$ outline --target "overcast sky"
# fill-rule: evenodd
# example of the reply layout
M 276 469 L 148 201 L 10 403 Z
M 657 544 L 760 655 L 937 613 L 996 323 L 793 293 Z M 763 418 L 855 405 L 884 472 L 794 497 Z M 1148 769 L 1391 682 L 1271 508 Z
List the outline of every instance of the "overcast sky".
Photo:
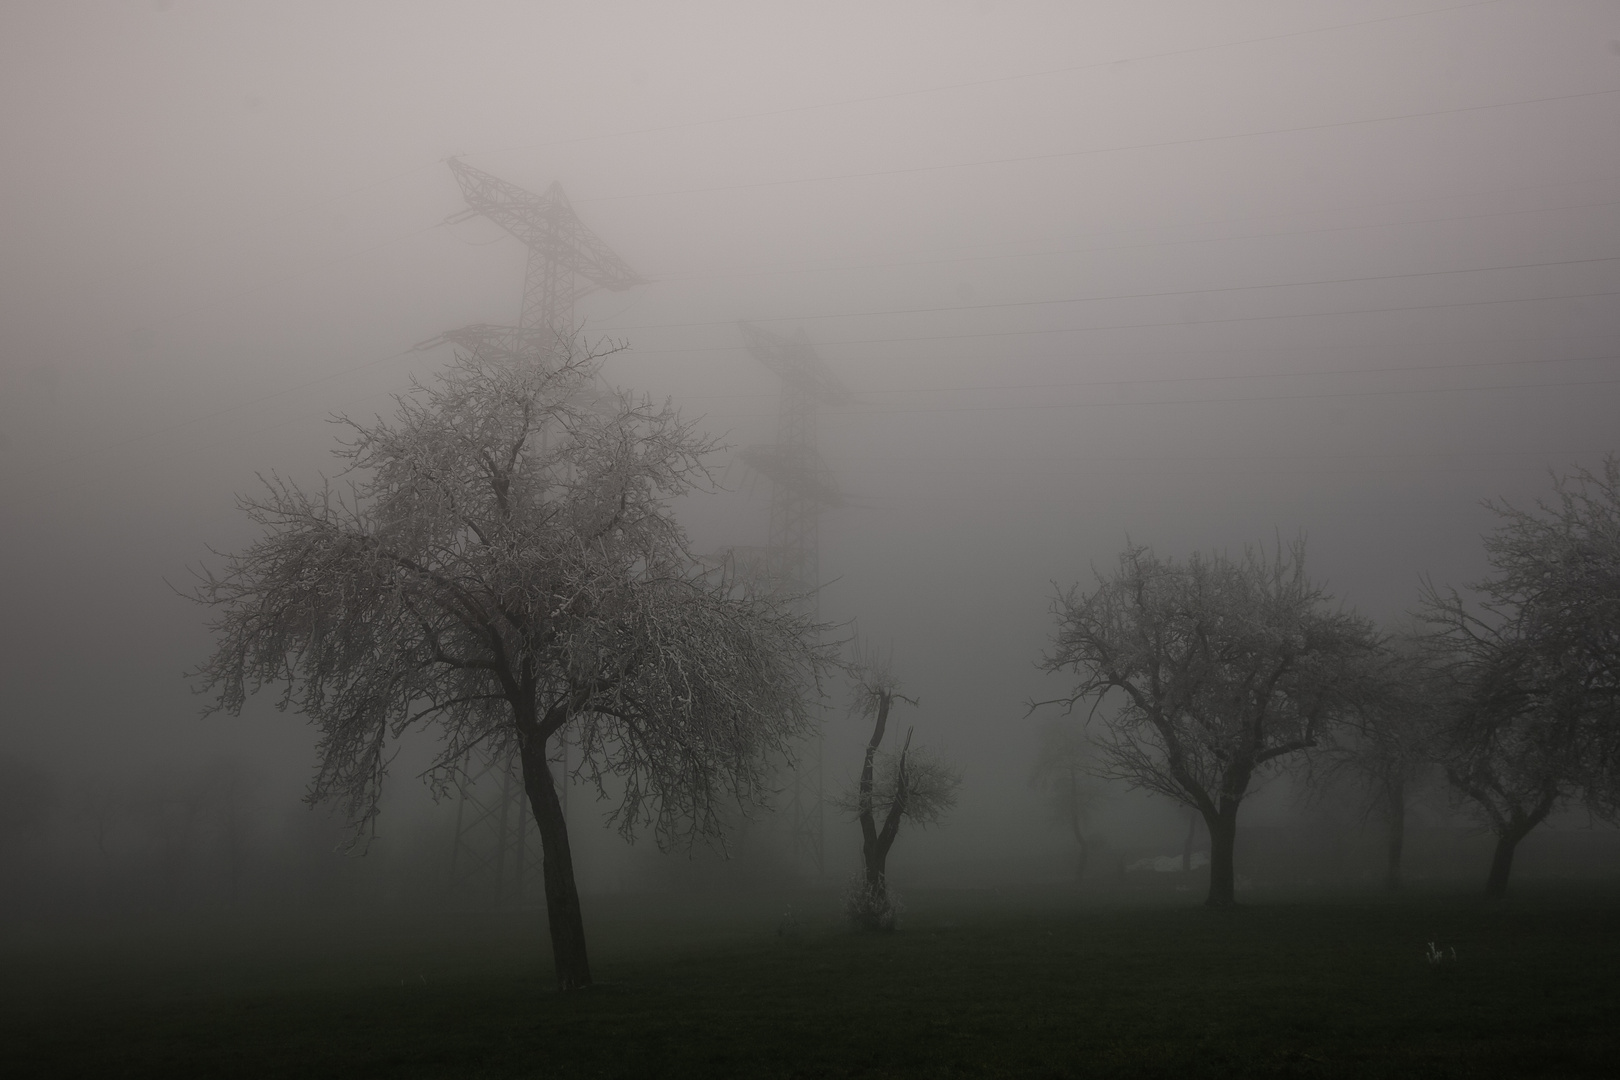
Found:
M 1421 575 L 1462 582 L 1480 573 L 1485 497 L 1530 501 L 1560 472 L 1620 447 L 1620 6 L 1608 0 L 712 4 L 13 2 L 0 9 L 0 737 L 6 749 L 94 770 L 234 750 L 300 774 L 313 762 L 310 734 L 294 719 L 199 720 L 180 673 L 207 652 L 204 615 L 168 589 L 208 554 L 249 540 L 232 499 L 270 469 L 308 480 L 326 466 L 332 410 L 386 411 L 389 394 L 446 359 L 410 346 L 463 323 L 516 319 L 524 251 L 488 220 L 445 221 L 462 207 L 449 155 L 536 191 L 560 181 L 581 217 L 649 283 L 579 304 L 584 329 L 630 343 L 608 368 L 616 383 L 668 396 L 740 447 L 772 439 L 778 382 L 743 350 L 736 320 L 807 332 L 856 401 L 821 418 L 822 451 L 851 502 L 822 519 L 823 612 L 892 647 L 924 733 L 968 766 L 961 817 L 988 835 L 1016 820 L 1034 745 L 1021 702 L 1054 690 L 1032 668 L 1048 635 L 1050 588 L 1107 567 L 1129 536 L 1175 556 L 1307 533 L 1312 567 L 1344 601 L 1386 621 L 1412 606 Z M 768 484 L 721 460 L 730 493 L 683 509 L 700 549 L 765 541 Z M 827 764 L 841 769 L 860 735 L 835 716 Z

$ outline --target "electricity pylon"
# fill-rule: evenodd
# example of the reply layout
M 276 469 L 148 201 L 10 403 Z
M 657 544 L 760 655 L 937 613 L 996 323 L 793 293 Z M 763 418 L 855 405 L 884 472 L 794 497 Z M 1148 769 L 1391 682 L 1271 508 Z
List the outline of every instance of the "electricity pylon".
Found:
M 537 830 L 531 828 L 516 754 L 470 753 L 459 770 L 455 839 L 450 868 L 452 897 L 457 901 L 484 904 L 495 909 L 518 909 L 544 893 L 534 886 L 541 884 L 542 866 Z
M 528 253 L 518 325 L 511 327 L 477 324 L 450 331 L 417 347 L 425 348 L 448 342 L 482 355 L 546 362 L 560 344 L 573 338 L 575 302 L 598 289 L 621 291 L 645 282 L 578 218 L 560 185 L 554 181 L 541 196 L 451 158 L 448 163 L 461 189 L 467 208 L 446 220 L 452 223 L 483 215 L 524 244 Z
M 797 600 L 819 623 L 819 520 L 821 513 L 844 502 L 817 446 L 817 418 L 820 407 L 846 405 L 853 396 L 832 374 L 802 329 L 783 337 L 746 322 L 739 324 L 748 351 L 782 380 L 776 443 L 744 449 L 740 459 L 771 481 L 769 540 L 763 563 L 768 586 Z M 818 727 L 813 747 L 807 748 L 793 775 L 789 806 L 795 861 L 807 860 L 819 878 L 824 876 L 824 781 L 821 732 Z
M 494 221 L 528 248 L 520 316 L 516 326 L 476 324 L 449 331 L 417 347 L 423 349 L 447 343 L 479 356 L 545 366 L 573 338 L 575 302 L 599 288 L 620 291 L 642 282 L 629 266 L 578 219 L 560 185 L 554 182 L 539 196 L 452 158 L 449 163 L 468 207 L 448 220 L 454 222 L 481 215 Z M 451 890 L 456 899 L 486 902 L 497 908 L 521 907 L 544 896 L 538 885 L 541 871 L 538 830 L 532 827 L 516 748 L 499 753 L 473 752 L 460 764 L 455 842 L 451 860 Z M 569 762 L 566 740 L 562 741 L 560 791 L 566 818 Z

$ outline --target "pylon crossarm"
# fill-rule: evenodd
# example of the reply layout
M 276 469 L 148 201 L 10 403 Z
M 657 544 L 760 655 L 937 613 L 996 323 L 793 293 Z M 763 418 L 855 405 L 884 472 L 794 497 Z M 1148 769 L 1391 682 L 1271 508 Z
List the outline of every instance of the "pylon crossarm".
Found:
M 453 159 L 448 162 L 460 185 L 469 208 L 481 213 L 532 249 L 540 250 L 559 266 L 592 282 L 592 287 L 620 291 L 642 282 L 629 265 L 581 222 L 559 184 L 553 182 L 541 196 Z
M 779 376 L 790 388 L 809 395 L 813 403 L 837 406 L 848 404 L 854 396 L 836 377 L 801 329 L 791 336 L 780 336 L 747 321 L 740 324 L 747 349 L 755 358 Z

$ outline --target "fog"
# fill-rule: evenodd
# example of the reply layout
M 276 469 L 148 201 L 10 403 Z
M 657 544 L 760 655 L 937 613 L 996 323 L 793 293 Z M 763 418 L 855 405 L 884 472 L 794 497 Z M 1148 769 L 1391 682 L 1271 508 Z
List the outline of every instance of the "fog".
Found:
M 735 455 L 774 438 L 780 381 L 745 350 L 737 322 L 806 334 L 855 401 L 820 413 L 820 448 L 847 501 L 820 517 L 821 615 L 891 652 L 897 676 L 921 704 L 900 718 L 963 771 L 959 803 L 940 828 L 902 834 L 890 866 L 900 885 L 1057 881 L 1073 874 L 1070 842 L 1030 783 L 1042 723 L 1026 706 L 1065 688 L 1035 668 L 1051 634 L 1050 597 L 1139 540 L 1175 557 L 1308 536 L 1310 571 L 1347 605 L 1392 626 L 1415 605 L 1422 577 L 1463 584 L 1482 574 L 1488 497 L 1530 504 L 1561 474 L 1614 450 L 1620 371 L 1620 9 L 1603 1 L 1281 0 L 1235 4 L 333 4 L 51 3 L 0 9 L 0 748 L 8 775 L 8 902 L 89 910 L 205 904 L 441 903 L 455 809 L 420 784 L 432 734 L 402 746 L 370 855 L 334 855 L 342 822 L 299 803 L 315 761 L 314 732 L 259 700 L 240 718 L 204 717 L 182 674 L 208 655 L 207 613 L 182 597 L 195 569 L 254 538 L 234 499 L 270 471 L 308 483 L 333 470 L 331 413 L 387 413 L 391 395 L 450 358 L 412 347 L 458 325 L 516 320 L 525 251 L 488 219 L 465 219 L 449 156 L 536 192 L 559 181 L 583 221 L 647 281 L 577 304 L 583 334 L 627 344 L 605 366 L 611 382 L 672 401 L 729 444 L 714 464 L 723 490 L 680 506 L 697 551 L 766 543 L 770 486 Z M 795 876 L 768 818 L 742 834 L 736 866 L 620 841 L 579 786 L 569 817 L 586 893 Z M 1348 855 L 1297 875 L 1353 880 L 1377 862 L 1353 794 L 1310 803 L 1280 778 L 1245 807 L 1246 850 L 1320 851 L 1325 829 Z M 1093 829 L 1130 859 L 1181 853 L 1185 810 L 1110 787 Z M 1420 816 L 1414 873 L 1483 875 L 1485 850 L 1438 791 Z M 822 752 L 829 790 L 855 775 L 868 732 L 832 688 Z M 828 811 L 825 877 L 837 883 L 859 868 L 856 826 Z M 1526 843 L 1526 874 L 1561 847 L 1540 832 Z

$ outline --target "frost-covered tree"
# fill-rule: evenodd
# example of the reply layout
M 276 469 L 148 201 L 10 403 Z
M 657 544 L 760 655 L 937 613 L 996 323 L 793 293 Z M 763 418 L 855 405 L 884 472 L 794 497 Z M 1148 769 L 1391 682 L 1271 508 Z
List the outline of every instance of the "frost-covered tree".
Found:
M 566 826 L 547 752 L 564 735 L 580 755 L 575 772 L 619 799 L 612 816 L 624 834 L 649 825 L 662 843 L 715 836 L 726 803 L 764 798 L 771 767 L 811 730 L 820 679 L 830 662 L 806 616 L 697 563 L 669 507 L 672 499 L 707 484 L 704 456 L 715 447 L 670 408 L 616 394 L 608 404 L 590 394 L 595 358 L 566 355 L 545 366 L 514 363 L 461 356 L 438 378 L 397 397 L 394 417 L 367 423 L 339 417 L 349 436 L 336 449 L 350 482 L 307 491 L 272 475 L 258 496 L 239 500 L 262 537 L 203 576 L 195 596 L 214 609 L 215 652 L 194 674 L 212 709 L 236 713 L 255 690 L 280 685 L 278 706 L 305 715 L 319 730 L 319 762 L 310 798 L 340 800 L 363 830 L 374 818 L 393 743 L 410 727 L 435 725 L 441 741 L 430 777 L 442 792 L 471 750 L 518 751 L 528 800 L 542 840 L 545 896 L 558 983 L 565 990 L 590 984 L 586 942 Z
M 917 706 L 916 699 L 903 695 L 887 661 L 868 655 L 852 666 L 856 679 L 851 712 L 874 723 L 857 783 L 840 801 L 840 808 L 856 817 L 862 831 L 863 878 L 850 902 L 851 917 L 868 930 L 892 926 L 892 906 L 886 873 L 887 859 L 904 819 L 921 826 L 937 823 L 954 804 L 961 774 L 925 747 L 911 747 L 914 728 L 908 728 L 898 754 L 885 754 L 881 750 L 892 708 L 898 702 Z
M 1490 824 L 1498 837 L 1486 889 L 1495 898 L 1505 894 L 1516 845 L 1559 807 L 1578 798 L 1601 817 L 1620 815 L 1620 459 L 1610 456 L 1599 473 L 1583 469 L 1554 481 L 1554 498 L 1526 511 L 1504 503 L 1486 503 L 1502 521 L 1484 543 L 1492 573 L 1463 593 L 1430 585 L 1425 590 L 1423 613 L 1435 630 L 1437 647 L 1449 652 L 1456 691 L 1445 729 L 1443 752 L 1448 778 Z
M 1332 605 L 1324 590 L 1306 577 L 1302 542 L 1285 551 L 1279 546 L 1271 559 L 1252 549 L 1239 558 L 1194 555 L 1184 562 L 1163 559 L 1142 545 L 1127 546 L 1111 576 L 1097 575 L 1095 589 L 1060 592 L 1052 605 L 1058 626 L 1052 648 L 1040 665 L 1050 672 L 1072 672 L 1079 678 L 1069 693 L 1050 702 L 1071 709 L 1086 700 L 1105 731 L 1096 740 L 1105 763 L 1101 774 L 1166 796 L 1193 808 L 1204 818 L 1211 840 L 1209 906 L 1228 906 L 1234 901 L 1234 849 L 1238 811 L 1258 774 L 1315 745 L 1352 700 L 1365 658 L 1376 649 L 1378 638 L 1367 620 Z

